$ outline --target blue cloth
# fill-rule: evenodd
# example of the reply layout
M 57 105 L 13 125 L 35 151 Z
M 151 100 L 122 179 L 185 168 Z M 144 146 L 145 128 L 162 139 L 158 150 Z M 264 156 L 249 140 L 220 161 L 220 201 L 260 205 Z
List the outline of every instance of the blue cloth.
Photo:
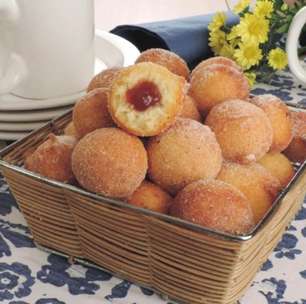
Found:
M 163 21 L 138 25 L 121 25 L 114 28 L 111 32 L 120 36 L 128 40 L 138 47 L 139 51 L 143 51 L 150 48 L 162 48 L 173 51 L 185 59 L 188 64 L 192 69 L 199 61 L 212 56 L 212 52 L 208 44 L 208 25 L 211 21 L 214 15 L 214 14 L 207 15 L 195 16 L 173 20 Z M 229 13 L 227 15 L 228 19 L 227 23 L 230 25 L 238 22 L 238 17 Z

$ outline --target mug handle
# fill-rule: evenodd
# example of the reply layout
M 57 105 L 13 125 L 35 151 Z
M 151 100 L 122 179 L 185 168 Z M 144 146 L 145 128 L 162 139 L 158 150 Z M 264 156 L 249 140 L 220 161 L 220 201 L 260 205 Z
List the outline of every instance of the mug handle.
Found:
M 15 0 L 0 0 L 0 33 L 1 41 L 2 45 L 0 45 L 0 95 L 9 93 L 18 85 L 25 76 L 27 72 L 26 64 L 22 58 L 18 54 L 10 52 L 10 46 L 12 46 L 12 36 L 13 36 L 10 32 L 12 27 L 18 22 L 19 18 L 19 9 L 17 4 Z
M 287 38 L 286 47 L 287 54 L 288 58 L 288 62 L 291 72 L 301 81 L 306 84 L 306 72 L 302 66 L 299 60 L 298 53 L 298 49 L 299 37 L 304 26 L 306 22 L 306 6 L 297 13 L 293 19 L 289 29 Z

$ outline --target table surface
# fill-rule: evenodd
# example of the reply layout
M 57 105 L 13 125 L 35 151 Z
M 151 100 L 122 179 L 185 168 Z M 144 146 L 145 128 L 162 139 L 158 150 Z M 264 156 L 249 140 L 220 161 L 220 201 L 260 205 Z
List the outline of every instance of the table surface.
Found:
M 18 208 L 4 180 L 0 178 L 0 302 L 6 304 L 101 304 L 105 303 L 140 304 L 171 304 L 148 290 L 140 288 L 126 281 L 120 280 L 105 272 L 75 264 L 71 266 L 65 258 L 43 252 L 35 247 L 25 221 Z M 244 297 L 240 300 L 240 304 L 306 304 L 306 199 L 302 208 L 295 220 L 284 234 L 281 241 L 270 256 L 256 276 L 251 286 Z M 286 101 L 302 103 L 306 107 L 306 88 L 298 84 L 290 73 L 286 72 L 273 77 L 271 85 L 259 84 L 254 90 L 254 94 L 272 93 Z

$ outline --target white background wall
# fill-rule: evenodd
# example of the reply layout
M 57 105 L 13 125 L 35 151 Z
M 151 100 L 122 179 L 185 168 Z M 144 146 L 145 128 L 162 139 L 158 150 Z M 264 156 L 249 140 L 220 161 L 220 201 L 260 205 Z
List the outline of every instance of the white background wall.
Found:
M 224 0 L 95 0 L 96 4 L 96 27 L 106 30 L 110 30 L 117 25 L 122 24 L 134 24 L 159 20 L 164 20 L 188 16 L 206 14 L 214 12 L 218 10 L 226 10 L 227 8 Z

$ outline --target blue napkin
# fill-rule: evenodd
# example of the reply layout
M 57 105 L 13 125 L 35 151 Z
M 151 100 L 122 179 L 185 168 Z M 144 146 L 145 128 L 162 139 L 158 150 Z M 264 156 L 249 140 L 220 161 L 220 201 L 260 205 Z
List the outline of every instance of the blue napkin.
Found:
M 199 62 L 204 59 L 212 56 L 211 50 L 208 44 L 208 26 L 212 19 L 214 14 L 207 15 L 195 16 L 173 20 L 156 22 L 137 25 L 121 25 L 114 28 L 111 32 L 120 36 L 132 42 L 141 51 L 151 48 L 161 48 L 173 51 L 185 59 L 189 66 L 192 68 Z M 238 17 L 227 12 L 228 22 L 230 25 L 238 22 Z

